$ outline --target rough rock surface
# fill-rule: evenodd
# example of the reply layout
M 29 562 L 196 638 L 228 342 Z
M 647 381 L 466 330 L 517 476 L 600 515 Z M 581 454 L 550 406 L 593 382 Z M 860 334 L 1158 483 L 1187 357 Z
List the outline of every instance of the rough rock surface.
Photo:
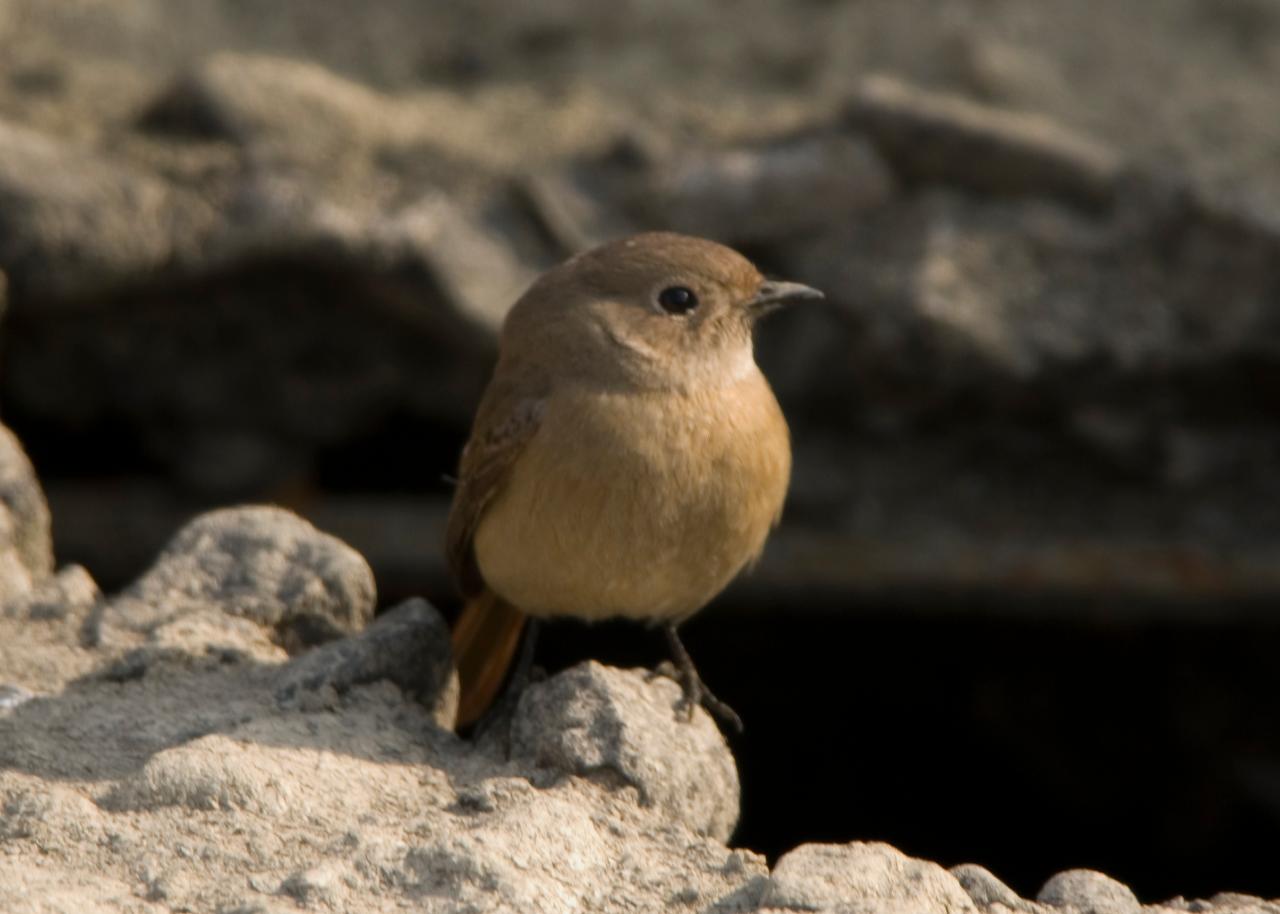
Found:
M 1037 896 L 1037 900 L 1052 907 L 1072 909 L 1095 914 L 1137 914 L 1141 909 L 1141 903 L 1127 887 L 1103 874 L 1088 870 L 1070 870 L 1055 875 L 1043 886 Z
M 104 600 L 86 571 L 72 565 L 0 611 L 0 910 L 22 914 L 191 911 L 504 912 L 640 911 L 761 912 L 1049 912 L 1112 914 L 1171 910 L 1271 914 L 1280 907 L 1239 895 L 1144 910 L 1126 887 L 1099 874 L 1073 870 L 1050 879 L 1035 902 L 1024 901 L 979 866 L 947 870 L 880 844 L 804 845 L 783 856 L 770 873 L 762 856 L 726 846 L 739 812 L 735 761 L 711 719 L 700 709 L 688 723 L 674 713 L 680 689 L 663 677 L 586 662 L 532 686 L 472 742 L 450 731 L 458 695 L 445 624 L 431 606 L 419 599 L 391 608 L 365 627 L 374 597 L 367 567 L 349 547 L 280 509 L 250 507 L 216 512 L 194 519 L 127 593 Z M 304 616 L 319 647 L 289 636 Z
M 100 604 L 85 572 L 68 568 L 37 601 L 10 602 L 0 621 L 0 899 L 3 911 L 156 910 L 222 911 L 293 905 L 319 910 L 558 911 L 609 908 L 615 898 L 654 911 L 673 903 L 717 911 L 751 910 L 766 876 L 762 860 L 697 832 L 728 834 L 737 815 L 737 773 L 725 742 L 705 714 L 686 725 L 671 712 L 677 693 L 672 682 L 592 666 L 569 671 L 538 686 L 521 707 L 513 728 L 523 738 L 467 744 L 448 731 L 456 704 L 456 675 L 449 660 L 447 626 L 421 599 L 390 609 L 359 634 L 334 640 L 291 659 L 279 643 L 283 623 L 304 612 L 331 633 L 365 619 L 373 601 L 368 569 L 350 549 L 279 509 L 243 508 L 196 518 L 127 594 Z M 82 631 L 95 614 L 133 635 L 84 641 Z M 560 741 L 578 755 L 544 751 L 557 734 L 538 730 L 576 720 L 587 727 Z M 681 764 L 667 768 L 640 754 L 658 747 L 679 750 Z M 678 790 L 688 805 L 682 818 L 671 808 Z M 593 682 L 586 711 L 576 686 Z M 595 773 L 581 769 L 582 759 L 602 760 Z M 619 777 L 594 776 L 612 764 Z
M 792 911 L 830 911 L 845 914 L 905 914 L 912 911 L 928 911 L 943 914 L 969 914 L 976 910 L 974 903 L 955 877 L 936 864 L 911 858 L 884 844 L 853 843 L 845 845 L 804 845 L 784 855 L 774 869 L 761 905 L 765 910 Z
M 511 727 L 511 750 L 542 765 L 610 783 L 624 783 L 637 790 L 641 804 L 652 807 L 668 820 L 681 823 L 693 831 L 727 842 L 737 822 L 739 803 L 739 783 L 732 757 L 721 750 L 725 742 L 714 722 L 705 714 L 697 714 L 688 726 L 673 728 L 665 725 L 682 694 L 675 681 L 636 670 L 620 671 L 589 662 L 544 682 L 530 686 L 521 697 Z
M 30 593 L 33 587 L 52 571 L 53 561 L 49 511 L 33 468 L 19 441 L 8 428 L 0 425 L 0 604 Z
M 212 617 L 215 627 L 225 613 L 263 627 L 282 640 L 299 639 L 304 643 L 319 642 L 339 633 L 360 630 L 373 616 L 376 586 L 365 559 L 341 541 L 320 531 L 287 510 L 267 507 L 245 507 L 212 512 L 195 519 L 175 536 L 149 571 L 104 608 L 86 636 L 95 641 L 120 629 L 147 634 L 153 642 L 164 643 L 169 629 L 203 625 Z

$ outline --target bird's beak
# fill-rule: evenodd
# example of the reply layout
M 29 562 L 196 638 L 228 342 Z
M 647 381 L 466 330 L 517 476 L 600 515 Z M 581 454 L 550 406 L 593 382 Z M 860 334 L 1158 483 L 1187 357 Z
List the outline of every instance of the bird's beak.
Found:
M 746 309 L 754 315 L 763 315 L 786 305 L 799 302 L 821 300 L 826 298 L 821 291 L 801 283 L 768 280 L 762 283 L 754 296 L 745 303 Z

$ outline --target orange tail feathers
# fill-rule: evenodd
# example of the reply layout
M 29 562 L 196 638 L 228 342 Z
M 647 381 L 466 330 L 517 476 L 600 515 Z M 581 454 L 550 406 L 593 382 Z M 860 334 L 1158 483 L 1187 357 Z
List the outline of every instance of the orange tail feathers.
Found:
M 527 616 L 490 591 L 486 590 L 467 602 L 452 631 L 452 645 L 455 662 L 459 673 L 461 691 L 456 726 L 466 726 L 478 720 L 495 700 L 516 652 Z

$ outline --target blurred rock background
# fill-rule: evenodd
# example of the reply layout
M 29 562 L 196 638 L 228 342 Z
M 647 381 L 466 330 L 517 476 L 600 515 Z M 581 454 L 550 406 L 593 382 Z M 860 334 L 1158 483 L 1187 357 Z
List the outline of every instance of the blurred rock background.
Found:
M 786 520 L 758 570 L 688 628 L 705 676 L 749 721 L 735 748 L 744 781 L 739 844 L 773 854 L 807 840 L 878 839 L 945 863 L 981 858 L 1025 892 L 1066 866 L 1102 868 L 1151 897 L 1229 889 L 1280 895 L 1274 850 L 1280 837 L 1280 478 L 1280 2 L 1269 0 L 838 2 L 470 3 L 177 0 L 0 0 L 0 413 L 23 441 L 49 494 L 57 561 L 83 563 L 106 590 L 132 581 L 187 517 L 208 508 L 251 499 L 283 503 L 354 546 L 373 566 L 384 607 L 416 593 L 452 605 L 439 548 L 452 468 L 492 360 L 501 314 L 536 272 L 593 241 L 648 227 L 694 231 L 740 247 L 770 272 L 825 288 L 830 306 L 780 315 L 761 331 L 760 358 L 792 421 L 797 466 Z M 548 667 L 582 656 L 653 664 L 662 641 L 630 627 L 560 627 L 543 642 Z

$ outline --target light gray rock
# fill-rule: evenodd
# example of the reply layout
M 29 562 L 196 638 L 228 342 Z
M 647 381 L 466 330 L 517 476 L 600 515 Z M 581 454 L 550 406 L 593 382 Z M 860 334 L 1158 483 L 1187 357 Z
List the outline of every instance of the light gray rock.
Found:
M 0 424 L 0 614 L 25 614 L 27 604 L 48 577 L 53 567 L 50 516 L 45 498 L 32 466 L 16 436 L 6 427 Z
M 384 679 L 397 685 L 403 692 L 431 709 L 433 718 L 441 727 L 452 728 L 456 715 L 458 692 L 457 674 L 452 664 L 449 627 L 437 611 L 423 599 L 415 598 L 381 614 L 360 634 L 321 646 L 295 659 L 281 670 L 275 697 L 284 704 L 313 701 L 328 690 L 341 694 L 356 686 Z
M 6 713 L 35 697 L 33 693 L 24 687 L 0 682 L 0 714 Z
M 1076 869 L 1058 873 L 1047 881 L 1037 895 L 1037 901 L 1056 908 L 1063 908 L 1081 914 L 1137 914 L 1141 909 L 1141 904 L 1129 888 L 1116 880 L 1099 872 L 1082 869 Z
M 301 647 L 361 629 L 373 615 L 376 585 L 365 559 L 338 539 L 321 532 L 296 515 L 280 508 L 252 506 L 219 510 L 199 516 L 175 535 L 146 574 L 104 607 L 95 626 L 100 629 L 118 628 L 148 634 L 153 642 L 163 642 L 165 633 L 183 636 L 182 627 L 202 619 L 217 627 L 221 618 L 230 626 L 250 623 L 267 630 L 286 643 Z M 199 631 L 190 638 L 196 644 L 204 636 Z
M 86 569 L 78 565 L 71 565 L 44 579 L 37 584 L 26 594 L 1 607 L 0 612 L 13 616 L 37 620 L 82 618 L 101 602 L 102 595 L 96 583 Z
M 953 96 L 928 92 L 888 77 L 878 76 L 865 79 L 848 112 L 850 123 L 865 131 L 897 171 L 914 180 L 947 180 L 987 192 L 1057 196 L 1091 206 L 1104 205 L 1111 199 L 1124 164 L 1118 153 L 1095 141 L 1072 132 L 1046 118 L 1008 111 Z
M 740 790 L 735 762 L 717 726 L 700 708 L 689 723 L 678 718 L 674 708 L 681 694 L 677 683 L 641 670 L 619 670 L 588 661 L 528 688 L 521 697 L 511 725 L 511 755 L 551 769 L 597 780 L 609 786 L 627 785 L 636 790 L 642 803 L 657 810 L 667 820 L 681 823 L 693 831 L 725 842 L 731 834 L 738 818 Z
M 101 295 L 126 281 L 148 276 L 192 250 L 213 225 L 213 211 L 199 197 L 178 190 L 161 179 L 125 164 L 112 162 L 60 142 L 33 129 L 0 119 L 0 214 L 0 267 L 9 273 L 11 306 L 16 309 L 32 299 L 66 301 Z
M 50 574 L 54 566 L 51 541 L 51 521 L 45 498 L 31 463 L 16 436 L 6 427 L 0 426 L 0 539 L 0 549 L 12 555 L 8 562 L 13 573 L 0 576 L 0 603 L 5 593 L 24 592 L 29 586 Z M 6 579 L 14 580 L 12 585 L 6 583 Z
M 968 914 L 979 910 L 956 877 L 935 863 L 909 857 L 886 844 L 855 842 L 845 845 L 805 844 L 783 855 L 774 867 L 761 904 L 762 910 L 829 912 L 833 914 Z
M 45 888 L 37 874 L 7 866 L 9 859 L 51 853 L 61 861 L 111 848 L 104 872 L 132 882 L 149 903 L 196 911 L 269 910 L 279 901 L 324 910 L 513 911 L 552 914 L 573 910 L 695 910 L 718 914 L 754 911 L 768 880 L 763 857 L 722 845 L 737 815 L 737 773 L 720 733 L 702 712 L 689 724 L 674 712 L 680 689 L 667 679 L 586 664 L 530 688 L 511 722 L 511 753 L 461 741 L 441 725 L 453 717 L 456 692 L 446 626 L 429 604 L 413 599 L 389 611 L 361 632 L 290 660 L 269 635 L 298 615 L 318 615 L 338 627 L 362 622 L 372 608 L 372 585 L 362 562 L 346 547 L 278 508 L 239 508 L 204 515 L 186 527 L 128 593 L 99 608 L 109 635 L 92 649 L 77 645 L 72 613 L 44 617 L 40 649 L 70 668 L 97 662 L 72 688 L 50 677 L 38 696 L 16 683 L 0 722 L 0 901 Z M 64 879 L 66 897 L 97 903 L 92 886 Z M 64 574 L 68 593 L 90 580 L 73 568 Z M 1 638 L 22 620 L 0 615 Z
M 512 793 L 498 810 L 488 813 L 467 812 L 462 818 L 413 841 L 407 853 L 389 858 L 375 849 L 365 853 L 393 873 L 408 895 L 433 898 L 442 911 L 566 912 L 571 911 L 705 911 L 711 914 L 755 911 L 766 876 L 762 857 L 729 849 L 665 819 L 659 811 L 635 806 L 634 800 L 575 778 L 550 789 Z
M 1237 893 L 1218 893 L 1206 901 L 1194 902 L 1194 909 L 1219 914 L 1280 914 L 1280 899 L 1267 900 L 1254 896 Z
M 692 910 L 718 914 L 755 911 L 768 878 L 764 858 L 693 833 L 664 808 L 639 802 L 639 792 L 578 777 L 548 778 L 529 758 L 497 758 L 441 729 L 422 705 L 388 681 L 351 685 L 321 706 L 275 700 L 281 657 L 265 649 L 235 662 L 169 663 L 129 679 L 83 678 L 75 687 L 25 702 L 0 719 L 0 906 L 8 911 L 24 893 L 44 895 L 55 881 L 68 899 L 59 910 L 136 910 L 139 895 L 168 908 L 197 911 L 274 910 L 296 905 L 323 910 L 378 912 L 411 909 L 438 912 L 495 911 L 549 914 L 578 910 L 623 911 Z M 630 702 L 615 698 L 614 709 L 631 731 L 651 712 L 652 697 Z M 381 638 L 421 616 L 403 607 Z M 134 893 L 101 894 L 116 878 L 135 887 Z M 686 727 L 667 711 L 664 727 Z M 664 705 L 673 697 L 667 689 L 656 690 Z M 45 880 L 49 866 L 64 878 Z M 81 870 L 100 878 L 79 881 Z
M 260 147 L 261 154 L 329 157 L 359 150 L 378 139 L 388 141 L 415 120 L 410 112 L 401 112 L 390 98 L 309 61 L 260 54 L 220 53 L 203 59 L 161 92 L 140 116 L 140 125 L 146 130 L 179 136 L 226 140 L 239 145 Z
M 1028 912 L 1030 914 L 1041 911 L 1041 907 L 1022 898 L 985 868 L 975 864 L 961 864 L 950 869 L 950 873 L 955 877 L 976 905 L 986 911 L 998 904 L 1012 911 Z
M 656 194 L 644 196 L 653 223 L 732 244 L 764 244 L 793 240 L 857 218 L 860 212 L 889 203 L 895 192 L 895 179 L 877 153 L 863 138 L 831 131 L 813 131 L 807 134 L 780 137 L 763 144 L 681 154 L 658 169 Z

